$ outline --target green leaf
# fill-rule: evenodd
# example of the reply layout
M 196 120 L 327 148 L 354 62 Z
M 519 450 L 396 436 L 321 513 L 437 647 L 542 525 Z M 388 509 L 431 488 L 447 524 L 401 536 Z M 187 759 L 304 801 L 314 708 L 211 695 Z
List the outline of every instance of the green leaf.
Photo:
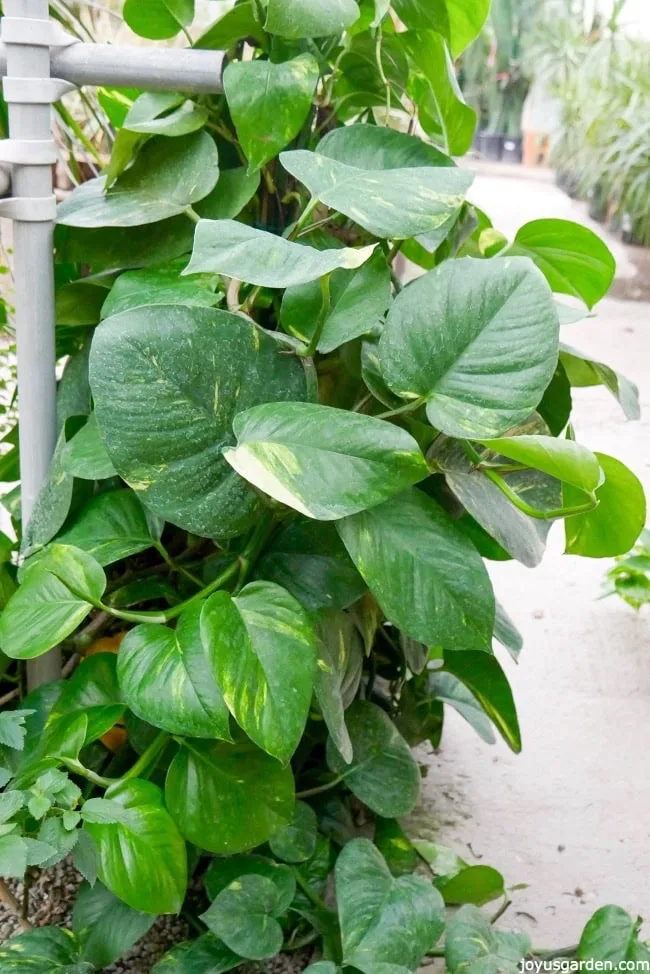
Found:
M 265 28 L 270 33 L 292 39 L 319 37 L 339 34 L 358 20 L 360 15 L 359 8 L 355 0 L 328 0 L 327 5 L 318 0 L 269 0 Z
M 345 762 L 351 764 L 353 757 L 353 746 L 345 723 L 345 710 L 351 705 L 357 692 L 362 674 L 364 654 L 361 634 L 350 614 L 339 612 L 321 613 L 318 628 L 320 642 L 315 685 L 315 695 L 326 725 L 334 745 Z
M 318 351 L 325 354 L 360 336 L 377 330 L 391 300 L 391 286 L 389 269 L 382 254 L 377 253 L 364 265 L 356 271 L 337 270 L 333 272 L 330 282 L 330 307 L 317 346 Z M 286 289 L 282 302 L 280 321 L 286 331 L 309 345 L 316 329 L 322 302 L 321 288 L 317 281 Z
M 484 530 L 492 537 L 512 556 L 528 567 L 536 567 L 541 561 L 545 551 L 547 538 L 553 522 L 533 518 L 518 510 L 499 489 L 467 456 L 461 444 L 447 439 L 435 452 L 434 459 L 441 469 L 452 492 Z M 541 510 L 553 510 L 562 506 L 562 487 L 557 480 L 537 470 L 527 469 L 519 471 L 507 472 L 502 475 L 508 486 L 527 503 Z M 538 418 L 516 428 L 522 431 L 546 432 L 547 428 Z M 495 457 L 485 448 L 478 451 L 481 458 L 498 463 L 508 463 L 507 459 Z
M 99 858 L 99 876 L 104 885 L 133 909 L 149 914 L 178 913 L 183 903 L 187 884 L 187 871 L 185 843 L 165 807 L 161 790 L 149 781 L 130 779 L 112 786 L 105 793 L 108 801 L 122 807 L 123 811 L 119 821 L 85 822 L 85 828 L 97 845 Z
M 82 957 L 95 968 L 102 969 L 122 957 L 153 925 L 155 918 L 150 915 L 132 909 L 118 899 L 99 882 L 92 887 L 84 882 L 77 896 L 72 917 L 72 928 L 82 945 Z
M 516 753 L 521 752 L 521 736 L 516 709 L 509 683 L 496 657 L 488 654 L 472 651 L 444 651 L 445 670 L 463 683 L 477 700 L 487 715 L 491 719 L 510 748 Z
M 410 490 L 377 507 L 341 521 L 337 528 L 348 551 L 390 621 L 408 635 L 429 646 L 454 646 L 466 649 L 490 649 L 494 624 L 494 598 L 490 581 L 481 558 L 465 535 L 456 527 L 436 503 L 418 490 Z
M 455 167 L 452 159 L 418 137 L 399 132 L 391 128 L 368 124 L 354 124 L 342 126 L 331 131 L 318 143 L 317 152 L 346 165 L 357 167 L 367 171 L 433 167 Z
M 523 638 L 510 618 L 503 607 L 497 600 L 496 607 L 494 638 L 506 648 L 516 662 L 523 647 Z
M 641 413 L 639 399 L 639 391 L 636 385 L 624 376 L 616 372 L 606 364 L 593 360 L 583 353 L 565 344 L 560 344 L 560 360 L 572 387 L 588 387 L 602 385 L 616 398 L 628 420 L 639 420 Z
M 217 147 L 211 137 L 202 131 L 169 141 L 161 136 L 148 140 L 132 165 L 106 192 L 105 177 L 100 176 L 77 187 L 58 208 L 58 223 L 66 226 L 83 228 L 104 227 L 134 227 L 152 223 L 183 213 L 188 206 L 204 198 L 214 189 L 219 176 Z M 132 0 L 139 5 L 142 0 Z
M 212 307 L 221 301 L 222 293 L 215 293 L 215 279 L 209 276 L 187 279 L 180 276 L 186 264 L 185 258 L 171 263 L 149 268 L 126 272 L 117 278 L 103 305 L 101 316 L 103 318 L 146 305 L 172 305 L 179 304 L 187 306 Z
M 264 31 L 257 17 L 257 9 L 253 0 L 244 0 L 221 16 L 194 44 L 194 48 L 217 50 L 229 50 L 237 41 L 249 38 L 253 38 L 259 46 L 263 46 L 264 38 Z
M 23 751 L 27 730 L 25 723 L 28 717 L 36 712 L 32 710 L 24 710 L 5 711 L 0 712 L 0 744 L 13 749 Z
M 292 821 L 283 826 L 270 837 L 269 844 L 273 855 L 285 862 L 294 863 L 303 863 L 312 857 L 316 849 L 318 830 L 318 824 L 316 814 L 310 806 L 304 802 L 298 801 L 295 806 Z
M 70 356 L 67 361 L 57 388 L 57 430 L 60 432 L 67 420 L 74 416 L 88 416 L 92 409 L 90 388 L 88 378 L 88 363 L 90 347 L 90 343 L 86 342 L 81 351 Z M 5 462 L 9 454 L 5 454 L 4 458 Z
M 498 970 L 506 974 L 515 974 L 520 968 L 520 962 L 530 949 L 530 940 L 528 935 L 496 931 L 491 924 L 488 916 L 475 906 L 467 905 L 451 916 L 448 923 L 445 943 L 447 966 L 451 974 L 483 974 L 487 971 Z
M 56 258 L 59 263 L 82 263 L 90 266 L 97 272 L 154 265 L 171 260 L 191 250 L 194 233 L 194 225 L 185 214 L 150 224 L 127 228 L 113 227 L 91 229 L 82 229 L 60 226 L 55 230 Z
M 319 78 L 319 65 L 312 54 L 302 54 L 297 57 L 280 63 L 264 60 L 231 62 L 226 68 L 223 79 L 224 89 L 229 109 L 242 148 L 249 162 L 249 171 L 256 171 L 272 159 L 298 135 L 309 113 Z
M 82 280 L 70 283 L 57 290 L 55 307 L 56 321 L 57 325 L 77 326 L 94 325 L 98 322 L 102 304 L 106 297 L 107 289 L 105 282 L 89 282 Z
M 200 918 L 229 948 L 241 956 L 255 961 L 274 957 L 282 950 L 283 932 L 276 918 L 283 912 L 278 888 L 272 881 L 260 875 L 244 875 L 234 881 L 225 889 L 219 893 L 210 907 Z
M 421 780 L 419 769 L 407 744 L 388 717 L 378 706 L 367 701 L 356 701 L 346 712 L 346 723 L 352 744 L 353 756 L 351 764 L 347 764 L 330 738 L 327 748 L 327 762 L 333 773 L 345 775 L 345 782 L 355 796 L 377 814 L 387 817 L 398 817 L 409 814 L 419 801 Z
M 275 499 L 314 519 L 335 520 L 376 505 L 427 476 L 428 467 L 414 439 L 404 430 L 369 416 L 310 403 L 269 403 L 238 414 L 232 424 L 238 442 L 236 447 L 224 450 L 225 459 L 242 476 Z
M 233 855 L 260 846 L 281 826 L 291 820 L 294 804 L 294 785 L 292 771 L 247 742 L 234 745 L 186 740 L 179 749 L 168 771 L 165 790 L 167 806 L 185 837 L 198 847 L 222 855 Z
M 175 629 L 153 624 L 142 624 L 129 631 L 120 648 L 118 656 L 118 678 L 128 706 L 141 719 L 172 734 L 186 735 L 190 737 L 230 740 L 229 715 L 211 665 L 210 655 L 201 638 L 201 615 L 204 604 L 198 603 L 187 608 L 180 617 Z M 160 692 L 163 687 L 173 688 L 173 693 Z
M 613 965 L 612 970 L 618 970 L 620 965 L 637 959 L 639 921 L 635 921 L 626 911 L 617 906 L 610 905 L 601 908 L 591 917 L 584 929 L 578 947 L 577 956 L 580 961 L 596 961 Z
M 313 691 L 316 666 L 316 637 L 306 612 L 287 591 L 271 582 L 254 582 L 246 586 L 234 599 L 225 591 L 217 592 L 206 601 L 201 620 L 201 634 L 210 659 L 211 666 L 229 709 L 238 723 L 250 738 L 267 753 L 286 764 L 295 751 L 305 727 Z
M 365 583 L 352 563 L 332 523 L 298 519 L 290 522 L 273 535 L 255 569 L 257 577 L 275 582 L 285 588 L 309 611 L 325 608 L 345 608 L 357 600 L 366 590 Z
M 123 11 L 123 18 L 130 28 L 137 34 L 143 37 L 156 40 L 161 40 L 173 37 L 190 24 L 194 18 L 194 0 L 125 0 Z
M 426 398 L 428 418 L 433 426 L 453 437 L 477 437 L 498 436 L 529 417 L 552 379 L 557 363 L 559 326 L 552 297 L 545 280 L 529 261 L 518 258 L 504 259 L 496 263 L 478 259 L 451 260 L 412 283 L 394 300 L 378 348 L 383 377 L 393 391 L 405 399 Z
M 72 438 L 67 444 L 62 455 L 62 465 L 68 473 L 80 479 L 93 480 L 107 479 L 117 475 L 108 455 L 100 434 L 95 414 L 91 413 L 87 422 Z
M 26 557 L 45 545 L 57 534 L 67 518 L 72 500 L 73 490 L 73 477 L 67 472 L 65 464 L 66 438 L 65 429 L 61 429 L 45 483 L 39 492 L 21 541 L 21 554 Z
M 486 715 L 481 705 L 474 696 L 461 681 L 449 673 L 432 671 L 428 677 L 428 691 L 436 699 L 450 706 L 460 714 L 486 743 L 491 744 L 495 743 L 495 736 L 489 719 Z
M 204 272 L 215 273 L 260 286 L 275 288 L 284 288 L 309 282 L 325 276 L 338 268 L 354 269 L 362 265 L 372 254 L 374 247 L 331 249 L 320 251 L 308 246 L 293 242 L 280 236 L 228 219 L 202 219 L 196 227 L 192 259 L 183 274 L 194 274 Z
M 606 245 L 592 230 L 580 224 L 569 221 L 553 219 L 543 219 L 528 223 L 519 230 L 508 253 L 529 256 L 544 274 L 554 292 L 566 294 L 582 299 L 590 309 L 605 296 L 613 280 L 616 268 L 615 259 Z
M 23 838 L 16 834 L 0 835 L 0 874 L 4 877 L 23 880 L 27 865 L 27 845 Z M 3 954 L 0 947 L 0 960 Z
M 477 865 L 464 868 L 455 876 L 443 882 L 436 882 L 436 886 L 441 892 L 446 904 L 453 905 L 473 904 L 477 906 L 481 906 L 498 898 L 506 895 L 503 876 L 492 867 L 483 865 Z
M 35 929 L 7 940 L 0 948 L 0 968 L 4 974 L 71 974 L 91 974 L 94 969 L 92 965 L 81 961 L 81 952 L 79 943 L 74 934 L 63 928 L 51 926 Z
M 632 471 L 615 458 L 596 452 L 595 457 L 604 474 L 604 482 L 596 491 L 598 506 L 594 511 L 565 519 L 566 553 L 595 558 L 611 557 L 624 554 L 634 546 L 646 522 L 646 499 L 642 484 Z M 571 506 L 580 504 L 583 493 L 567 484 L 564 489 L 564 504 Z
M 465 101 L 457 80 L 453 61 L 443 37 L 435 31 L 423 31 L 416 33 L 409 31 L 405 36 L 405 45 L 411 58 L 424 77 L 412 77 L 411 84 L 414 100 L 418 107 L 420 123 L 427 135 L 441 144 L 445 152 L 450 155 L 464 155 L 470 148 L 477 125 L 477 113 Z
M 338 858 L 335 872 L 337 898 L 341 927 L 344 962 L 368 974 L 376 974 L 379 964 L 405 965 L 409 969 L 416 969 L 441 936 L 444 928 L 444 905 L 440 895 L 426 878 L 415 876 L 393 878 L 383 858 L 368 839 L 354 839 L 345 846 Z
M 231 426 L 235 412 L 275 398 L 299 399 L 306 395 L 306 380 L 300 361 L 286 354 L 274 340 L 243 317 L 216 310 L 168 306 L 162 316 L 159 308 L 140 308 L 106 320 L 96 329 L 91 356 L 90 375 L 98 423 L 111 459 L 119 473 L 154 513 L 201 536 L 224 537 L 244 531 L 256 506 L 256 498 L 221 456 L 222 447 L 232 442 Z
M 152 970 L 152 974 L 223 974 L 241 965 L 242 959 L 231 951 L 211 933 L 206 933 L 193 942 L 179 945 L 161 959 Z
M 248 855 L 213 859 L 205 875 L 204 881 L 208 895 L 212 900 L 235 880 L 245 875 L 256 875 L 261 876 L 271 881 L 276 885 L 284 912 L 292 905 L 296 892 L 296 882 L 293 871 L 289 867 L 258 855 Z
M 76 518 L 57 540 L 61 543 L 72 545 L 91 554 L 100 565 L 104 566 L 136 554 L 158 545 L 163 524 L 143 508 L 136 495 L 131 490 L 118 490 L 99 494 L 91 499 Z
M 603 481 L 603 474 L 596 456 L 589 450 L 571 440 L 565 440 L 543 435 L 517 435 L 480 441 L 494 453 L 542 472 L 576 488 L 581 492 L 592 493 Z
M 219 180 L 214 190 L 206 197 L 194 206 L 196 211 L 203 218 L 212 220 L 229 219 L 236 217 L 253 198 L 258 190 L 260 182 L 260 172 L 249 173 L 244 165 L 233 169 L 221 170 Z M 186 249 L 191 251 L 193 234 Z
M 97 653 L 83 660 L 66 682 L 46 724 L 46 729 L 50 728 L 62 717 L 84 712 L 88 719 L 88 725 L 86 733 L 86 744 L 99 739 L 113 727 L 121 718 L 125 708 L 116 673 L 116 656 L 112 653 Z
M 25 573 L 24 581 L 9 601 L 0 618 L 0 649 L 13 659 L 32 659 L 41 655 L 70 635 L 91 611 L 92 602 L 100 600 L 106 585 L 106 579 L 103 570 L 91 556 L 71 546 L 55 545 L 49 548 L 46 556 Z
M 474 0 L 468 4 L 467 0 L 395 0 L 394 7 L 401 20 L 411 29 L 432 29 L 442 34 L 448 43 L 453 57 L 457 58 L 479 34 L 487 19 L 490 7 L 490 0 Z
M 314 198 L 348 217 L 377 237 L 404 239 L 439 228 L 462 204 L 473 177 L 468 171 L 457 168 L 432 166 L 389 170 L 366 169 L 342 163 L 318 152 L 296 150 L 280 154 L 282 166 L 307 187 Z
M 198 105 L 178 94 L 163 92 L 148 92 L 139 96 L 128 111 L 123 123 L 123 129 L 136 133 L 151 135 L 161 135 L 169 137 L 177 137 L 189 134 L 203 128 L 208 118 L 207 108 Z

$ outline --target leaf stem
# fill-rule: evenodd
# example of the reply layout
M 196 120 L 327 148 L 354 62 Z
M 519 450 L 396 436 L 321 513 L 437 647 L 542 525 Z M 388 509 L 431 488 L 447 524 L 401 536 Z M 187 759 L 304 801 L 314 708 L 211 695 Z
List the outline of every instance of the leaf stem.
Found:
M 387 419 L 396 416 L 416 411 L 419 408 L 427 401 L 423 398 L 419 398 L 404 405 L 377 415 L 375 418 L 380 419 Z
M 191 205 L 188 205 L 183 211 L 193 223 L 197 224 L 200 222 L 201 218 Z
M 303 799 L 317 796 L 330 790 L 336 787 L 345 780 L 345 775 L 339 775 L 329 783 L 296 793 L 296 799 Z
M 203 585 L 203 582 L 195 576 L 184 567 L 175 561 L 168 552 L 162 542 L 157 541 L 154 546 L 171 570 L 185 577 L 200 589 Z
M 239 566 L 239 577 L 235 591 L 239 592 L 247 580 L 249 573 L 275 525 L 275 514 L 270 510 L 266 510 L 261 517 L 244 551 L 238 560 Z
M 311 888 L 298 868 L 294 866 L 292 870 L 298 885 L 313 905 L 318 909 L 323 910 L 327 910 L 327 906 L 320 896 L 317 895 Z
M 160 731 L 132 767 L 123 775 L 121 780 L 126 780 L 139 777 L 144 777 L 153 770 L 157 759 L 164 749 L 170 739 L 170 735 L 164 731 Z
M 314 332 L 310 341 L 305 350 L 298 353 L 301 357 L 312 358 L 317 350 L 319 342 L 331 308 L 330 281 L 330 275 L 326 275 L 320 278 L 320 283 L 322 302 Z
M 60 759 L 62 764 L 75 774 L 85 778 L 93 784 L 106 789 L 121 779 L 113 779 L 102 776 L 85 767 L 78 759 L 61 757 Z
M 502 477 L 493 470 L 483 464 L 481 456 L 469 441 L 461 441 L 464 450 L 469 459 L 473 462 L 478 470 L 484 474 L 519 511 L 537 520 L 554 520 L 587 513 L 597 508 L 599 501 L 594 491 L 590 492 L 584 491 L 590 499 L 583 504 L 570 507 L 562 507 L 543 511 L 528 504 L 512 489 Z

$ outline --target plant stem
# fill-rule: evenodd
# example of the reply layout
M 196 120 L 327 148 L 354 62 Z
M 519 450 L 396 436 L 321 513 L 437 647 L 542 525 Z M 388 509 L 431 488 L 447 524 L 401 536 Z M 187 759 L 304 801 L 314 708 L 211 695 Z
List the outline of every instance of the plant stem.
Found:
M 478 470 L 484 474 L 519 511 L 537 520 L 553 520 L 588 513 L 596 508 L 599 502 L 594 492 L 585 492 L 590 499 L 583 504 L 570 507 L 562 507 L 543 511 L 528 504 L 513 490 L 501 476 L 488 467 L 483 465 L 481 456 L 469 441 L 462 441 L 463 448 L 467 456 L 475 465 Z
M 303 799 L 316 796 L 326 792 L 336 787 L 345 780 L 345 775 L 339 775 L 329 783 L 296 793 L 296 799 Z
M 74 773 L 79 775 L 94 784 L 105 789 L 114 784 L 122 779 L 111 779 L 97 774 L 84 766 L 81 762 L 76 759 L 70 758 L 60 758 L 61 762 L 70 770 Z
M 188 217 L 191 221 L 197 224 L 200 222 L 201 218 L 196 212 L 190 204 L 183 211 Z
M 171 570 L 182 575 L 198 587 L 201 588 L 204 583 L 181 565 L 180 565 L 171 557 L 163 544 L 159 541 L 154 546 Z
M 311 888 L 297 867 L 293 867 L 292 871 L 293 871 L 297 884 L 316 908 L 324 910 L 327 910 L 327 906 L 320 896 L 317 895 Z
M 321 308 L 318 317 L 313 335 L 307 347 L 304 351 L 299 353 L 301 357 L 310 358 L 315 354 L 331 307 L 330 284 L 330 276 L 326 275 L 320 279 L 320 284 L 322 300 Z
M 490 919 L 490 923 L 493 925 L 503 916 L 512 904 L 512 900 L 506 898 L 501 905 L 493 915 Z
M 131 768 L 123 775 L 121 780 L 127 780 L 131 778 L 144 777 L 153 770 L 157 759 L 164 749 L 170 739 L 170 735 L 162 730 L 154 739 Z
M 20 928 L 25 932 L 32 930 L 33 926 L 22 914 L 21 908 L 16 899 L 7 886 L 4 880 L 0 879 L 0 900 L 16 917 Z
M 239 564 L 239 576 L 235 592 L 240 591 L 246 581 L 248 576 L 264 545 L 275 525 L 275 516 L 272 511 L 267 509 L 262 515 L 244 551 L 238 560 Z
M 409 413 L 415 411 L 422 406 L 425 402 L 424 398 L 419 398 L 404 405 L 377 415 L 375 418 L 380 419 L 387 419 L 396 416 Z
M 566 947 L 548 951 L 548 950 L 533 949 L 531 952 L 532 955 L 539 957 L 543 960 L 552 960 L 556 958 L 569 957 L 573 956 L 577 953 L 579 944 Z

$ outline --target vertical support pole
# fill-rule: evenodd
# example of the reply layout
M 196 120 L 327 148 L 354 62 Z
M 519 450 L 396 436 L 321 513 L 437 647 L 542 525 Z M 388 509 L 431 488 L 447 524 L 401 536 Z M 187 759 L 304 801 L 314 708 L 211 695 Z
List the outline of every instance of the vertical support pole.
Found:
M 53 241 L 54 224 L 50 222 L 24 222 L 17 219 L 14 223 L 14 264 L 19 403 L 22 522 L 27 523 L 39 492 L 46 478 L 56 439 L 55 315 L 54 308 Z M 9 133 L 11 138 L 25 140 L 47 140 L 52 138 L 51 104 L 13 103 L 9 103 Z M 50 78 L 50 48 L 42 45 L 7 44 L 7 77 L 45 79 Z M 50 165 L 14 165 L 12 178 L 13 196 L 18 197 L 44 198 L 52 195 L 52 171 Z M 46 681 L 61 678 L 61 652 L 56 649 L 28 664 L 28 686 L 32 688 Z M 49 19 L 48 0 L 3 0 L 4 15 L 10 17 Z

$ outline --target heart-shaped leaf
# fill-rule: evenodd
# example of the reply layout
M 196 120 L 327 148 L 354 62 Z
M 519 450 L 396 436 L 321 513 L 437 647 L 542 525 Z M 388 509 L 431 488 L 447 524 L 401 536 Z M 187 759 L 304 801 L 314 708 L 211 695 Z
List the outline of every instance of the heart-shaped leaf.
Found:
M 39 561 L 25 572 L 23 582 L 7 604 L 0 618 L 0 647 L 6 655 L 16 659 L 32 659 L 38 657 L 70 635 L 91 611 L 94 602 L 100 600 L 106 586 L 106 578 L 100 565 L 88 554 L 71 546 L 53 545 Z
M 374 812 L 384 817 L 397 817 L 409 814 L 417 804 L 420 794 L 421 781 L 419 769 L 408 746 L 386 714 L 379 707 L 367 701 L 356 701 L 346 712 L 346 723 L 352 745 L 353 755 L 351 764 L 345 762 L 330 738 L 327 748 L 327 762 L 332 771 L 345 776 L 345 782 L 352 792 Z
M 438 891 L 424 877 L 408 876 L 394 879 L 381 855 L 368 839 L 354 839 L 345 846 L 338 858 L 335 872 L 337 898 L 341 927 L 344 963 L 358 968 L 366 974 L 375 974 L 378 964 L 404 965 L 414 971 L 438 940 L 444 929 L 444 904 Z
M 415 65 L 422 76 L 413 76 L 411 84 L 414 100 L 418 108 L 420 123 L 425 133 L 443 148 L 447 154 L 464 155 L 470 148 L 478 120 L 475 110 L 466 103 L 456 77 L 455 66 L 443 36 L 435 31 L 408 32 L 405 36 L 405 45 Z
M 400 132 L 388 127 L 366 124 L 355 124 L 342 126 L 331 131 L 319 142 L 317 152 L 347 165 L 356 166 L 365 170 L 388 170 L 412 168 L 422 168 L 431 166 L 454 167 L 453 160 L 428 143 L 417 137 Z
M 294 804 L 294 784 L 291 770 L 248 743 L 234 745 L 196 741 L 185 741 L 174 758 L 168 772 L 165 789 L 167 806 L 185 837 L 200 848 L 222 855 L 232 855 L 261 845 L 281 826 L 291 820 Z
M 238 41 L 253 38 L 263 47 L 265 34 L 258 17 L 258 11 L 253 0 L 244 0 L 225 13 L 194 43 L 194 47 L 201 49 L 222 50 L 228 51 Z
M 211 665 L 210 658 L 201 638 L 201 619 L 203 605 L 199 603 L 188 607 L 180 617 L 175 629 L 153 624 L 141 624 L 130 630 L 120 647 L 118 658 L 118 677 L 126 701 L 131 711 L 143 720 L 172 734 L 185 735 L 189 737 L 230 740 L 229 715 Z M 160 693 L 161 686 L 173 687 L 173 694 Z
M 201 915 L 201 921 L 232 950 L 241 956 L 255 961 L 274 957 L 282 950 L 283 932 L 276 918 L 282 914 L 282 904 L 277 886 L 264 876 L 251 874 L 240 877 L 219 893 L 209 909 Z
M 480 259 L 466 258 L 447 262 L 410 285 L 395 299 L 379 344 L 379 356 L 384 379 L 393 391 L 405 399 L 426 399 L 428 418 L 433 426 L 453 437 L 495 437 L 529 418 L 551 380 L 557 366 L 559 325 L 551 292 L 539 271 L 527 260 L 506 257 L 495 264 Z
M 595 455 L 590 451 L 576 442 L 542 435 L 517 435 L 481 441 L 487 447 L 495 454 L 504 456 L 511 460 L 540 471 L 575 488 L 581 493 L 591 493 L 603 483 L 603 472 Z
M 447 966 L 451 974 L 482 974 L 487 970 L 498 970 L 506 974 L 515 974 L 520 968 L 520 962 L 530 949 L 530 940 L 526 934 L 500 932 L 491 925 L 489 917 L 476 906 L 466 904 L 448 920 L 445 943 Z
M 94 968 L 92 964 L 81 961 L 81 945 L 74 933 L 59 927 L 50 926 L 32 930 L 7 940 L 0 948 L 0 968 L 4 974 L 78 974 L 92 974 Z
M 391 297 L 390 273 L 384 257 L 379 252 L 357 271 L 334 271 L 330 283 L 330 307 L 317 346 L 319 352 L 326 354 L 362 335 L 376 330 L 390 303 Z M 308 344 L 314 334 L 322 303 L 321 289 L 318 283 L 313 282 L 285 290 L 281 311 L 281 323 L 290 334 Z
M 272 34 L 292 39 L 327 36 L 340 33 L 358 20 L 360 15 L 359 8 L 355 0 L 328 0 L 327 5 L 318 0 L 269 0 L 265 30 Z
M 275 403 L 253 408 L 236 416 L 233 426 L 238 442 L 236 447 L 224 450 L 224 456 L 237 472 L 266 493 L 306 515 L 319 520 L 335 520 L 376 505 L 427 476 L 428 468 L 415 440 L 406 432 L 398 427 L 369 416 L 310 403 Z
M 283 826 L 270 837 L 269 844 L 272 852 L 277 858 L 290 863 L 302 863 L 310 859 L 315 852 L 318 832 L 318 824 L 316 814 L 310 806 L 304 802 L 298 801 L 295 806 L 292 821 Z
M 258 855 L 234 856 L 213 859 L 205 875 L 204 880 L 207 892 L 211 900 L 215 899 L 217 895 L 235 880 L 244 875 L 256 875 L 261 876 L 273 882 L 277 887 L 283 912 L 290 907 L 296 893 L 296 882 L 294 874 L 289 867 Z
M 242 965 L 242 958 L 235 954 L 211 933 L 206 933 L 190 943 L 184 943 L 174 948 L 159 961 L 152 970 L 152 974 L 222 974 Z
M 450 673 L 438 672 L 434 671 L 428 674 L 428 692 L 436 699 L 454 708 L 474 729 L 486 743 L 491 744 L 495 743 L 495 737 L 490 720 L 477 700 L 464 684 Z
M 95 414 L 92 412 L 86 423 L 72 438 L 67 444 L 63 453 L 62 462 L 65 470 L 79 479 L 96 480 L 105 479 L 118 476 L 111 462 L 100 434 Z
M 333 525 L 329 523 L 298 519 L 289 523 L 273 536 L 262 557 L 256 565 L 256 573 L 258 577 L 275 582 L 285 588 L 309 611 L 325 608 L 345 608 L 357 600 L 366 590 L 365 584 L 350 559 Z
M 615 970 L 624 963 L 644 960 L 647 966 L 647 947 L 644 956 L 641 952 L 643 948 L 638 939 L 640 920 L 635 921 L 626 911 L 619 907 L 611 905 L 600 908 L 590 919 L 582 933 L 576 954 L 581 962 L 596 961 L 608 964 Z
M 486 21 L 490 7 L 490 0 L 473 0 L 472 4 L 464 0 L 394 0 L 393 6 L 399 17 L 410 30 L 434 30 L 441 34 L 449 45 L 452 56 L 456 59 L 470 43 L 477 37 Z
M 112 653 L 97 653 L 82 661 L 64 685 L 61 694 L 53 708 L 46 724 L 46 730 L 51 727 L 62 717 L 82 713 L 89 719 L 86 734 L 86 743 L 99 739 L 111 729 L 121 718 L 125 707 L 116 674 L 116 656 Z
M 374 235 L 381 238 L 405 239 L 437 229 L 461 206 L 473 178 L 472 174 L 459 168 L 427 167 L 386 170 L 365 170 L 307 150 L 297 150 L 282 153 L 280 157 L 283 167 L 308 188 L 313 198 L 348 217 Z
M 173 37 L 190 24 L 194 17 L 194 0 L 125 0 L 123 11 L 124 20 L 135 33 L 143 37 L 158 40 L 167 39 Z
M 382 505 L 340 521 L 337 528 L 349 553 L 389 620 L 410 636 L 429 646 L 452 646 L 470 649 L 490 649 L 494 625 L 494 597 L 491 584 L 482 560 L 471 543 L 436 503 L 420 491 L 413 489 L 398 495 Z
M 149 140 L 140 151 L 133 165 L 106 191 L 106 177 L 100 176 L 77 187 L 59 207 L 57 213 L 58 222 L 66 226 L 83 228 L 104 227 L 135 227 L 160 221 L 184 212 L 187 207 L 207 196 L 216 185 L 219 173 L 217 148 L 211 137 L 204 132 L 197 133 L 171 140 L 161 136 Z
M 227 64 L 223 79 L 225 95 L 240 143 L 249 162 L 249 171 L 256 171 L 272 159 L 299 134 L 309 112 L 319 78 L 319 65 L 312 54 L 302 54 L 297 57 L 278 63 L 268 60 L 240 61 Z M 262 129 L 265 137 L 260 139 Z
M 183 274 L 215 273 L 260 286 L 275 288 L 285 288 L 310 282 L 329 274 L 337 268 L 355 269 L 365 263 L 374 251 L 374 247 L 329 249 L 319 250 L 229 219 L 201 219 L 196 229 L 191 261 Z
M 99 882 L 92 886 L 84 882 L 77 896 L 74 907 L 72 919 L 72 928 L 82 944 L 82 954 L 83 960 L 92 964 L 93 968 L 102 969 L 120 958 L 149 930 L 155 921 L 153 916 L 132 909 L 116 897 Z
M 611 557 L 627 553 L 637 541 L 646 522 L 646 500 L 643 487 L 637 476 L 622 463 L 614 458 L 597 452 L 595 457 L 604 475 L 604 482 L 596 491 L 598 506 L 592 512 L 565 519 L 566 553 L 596 558 Z M 584 496 L 582 492 L 566 484 L 564 491 L 564 503 L 570 506 L 579 505 Z
M 94 799 L 84 804 L 82 812 L 86 829 L 97 845 L 99 860 L 99 876 L 106 887 L 133 909 L 149 914 L 179 913 L 184 900 L 187 883 L 186 845 L 164 804 L 162 792 L 152 782 L 136 779 L 129 779 L 110 787 L 105 794 L 105 799 Z M 89 806 L 98 801 L 115 807 L 115 815 L 93 815 Z
M 181 95 L 165 92 L 146 92 L 138 97 L 129 110 L 124 120 L 122 128 L 127 131 L 147 135 L 163 135 L 169 137 L 177 137 L 186 135 L 203 128 L 208 118 L 208 112 L 206 108 L 186 99 Z
M 592 230 L 576 222 L 554 219 L 543 219 L 528 223 L 519 230 L 508 253 L 529 256 L 544 274 L 554 292 L 566 294 L 582 299 L 590 309 L 606 294 L 612 282 L 616 267 L 616 262 L 608 247 Z
M 317 628 L 320 639 L 315 688 L 315 695 L 332 740 L 342 758 L 349 764 L 353 757 L 353 749 L 345 720 L 345 711 L 354 699 L 362 676 L 364 652 L 361 634 L 351 615 L 343 612 L 320 613 Z
M 274 398 L 299 399 L 306 396 L 306 381 L 300 361 L 283 353 L 279 344 L 243 317 L 212 309 L 170 306 L 135 309 L 104 321 L 95 332 L 91 355 L 90 376 L 99 427 L 114 466 L 151 510 L 175 524 L 200 535 L 225 537 L 243 531 L 255 509 L 255 497 L 221 456 L 222 447 L 232 442 L 231 425 L 235 412 Z
M 636 385 L 624 376 L 616 372 L 606 364 L 596 361 L 576 349 L 565 344 L 560 345 L 560 360 L 571 386 L 581 388 L 602 385 L 616 398 L 628 420 L 638 420 L 641 414 L 639 399 L 639 391 Z
M 78 516 L 58 539 L 60 543 L 72 545 L 91 554 L 101 566 L 105 566 L 158 545 L 163 524 L 143 508 L 136 495 L 132 491 L 120 490 L 103 493 L 92 498 L 84 507 Z
M 271 582 L 255 582 L 248 585 L 233 599 L 226 591 L 217 592 L 206 601 L 201 620 L 201 634 L 215 675 L 229 709 L 246 734 L 261 748 L 282 762 L 287 762 L 295 751 L 305 727 L 315 679 L 317 645 L 314 630 L 304 609 L 286 590 Z
M 215 293 L 215 278 L 211 276 L 197 276 L 190 279 L 181 277 L 181 272 L 186 265 L 185 258 L 160 266 L 125 272 L 118 277 L 110 291 L 102 307 L 101 317 L 104 318 L 142 306 L 179 304 L 187 306 L 211 307 L 219 303 L 223 294 Z
M 73 494 L 73 479 L 67 469 L 64 461 L 67 446 L 65 428 L 60 433 L 46 479 L 37 496 L 28 522 L 25 527 L 21 543 L 21 552 L 24 557 L 28 557 L 53 539 L 63 525 L 69 513 Z
M 493 722 L 510 748 L 516 753 L 521 752 L 521 736 L 515 704 L 509 683 L 496 657 L 488 654 L 471 651 L 445 651 L 445 669 L 466 686 Z

